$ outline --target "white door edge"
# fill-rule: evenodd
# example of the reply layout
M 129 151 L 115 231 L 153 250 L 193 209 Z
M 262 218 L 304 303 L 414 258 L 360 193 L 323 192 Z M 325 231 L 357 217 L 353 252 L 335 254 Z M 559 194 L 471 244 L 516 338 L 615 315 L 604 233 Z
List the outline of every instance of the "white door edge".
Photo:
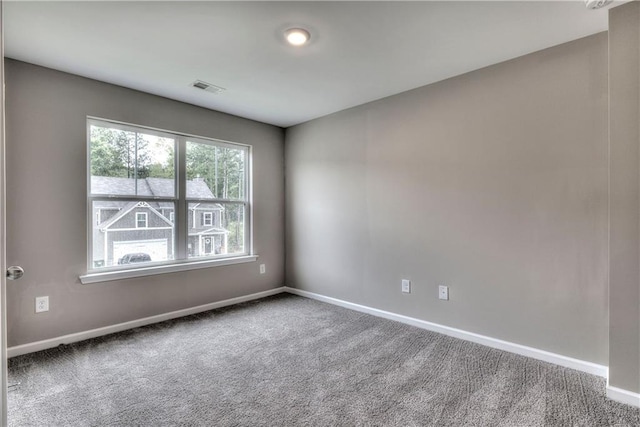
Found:
M 7 351 L 6 328 L 6 230 L 5 213 L 6 215 L 5 196 L 6 181 L 5 168 L 5 107 L 4 84 L 4 61 L 3 6 L 2 0 L 0 0 L 0 99 L 0 350 L 1 354 L 0 361 L 0 425 L 7 426 Z

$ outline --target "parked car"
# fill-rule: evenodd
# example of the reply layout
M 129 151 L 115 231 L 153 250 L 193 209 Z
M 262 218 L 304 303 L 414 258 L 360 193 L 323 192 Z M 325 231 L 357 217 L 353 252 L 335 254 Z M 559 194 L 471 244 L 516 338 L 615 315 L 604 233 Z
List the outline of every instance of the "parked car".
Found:
M 151 258 L 149 254 L 143 253 L 128 253 L 130 254 L 126 254 L 118 260 L 118 264 L 127 264 L 143 262 L 150 262 Z

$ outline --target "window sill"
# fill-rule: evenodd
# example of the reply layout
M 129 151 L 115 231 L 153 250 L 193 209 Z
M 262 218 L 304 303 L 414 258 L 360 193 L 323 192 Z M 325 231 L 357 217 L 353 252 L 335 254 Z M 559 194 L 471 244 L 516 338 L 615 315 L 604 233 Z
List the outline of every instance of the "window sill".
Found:
M 257 254 L 237 257 L 211 260 L 193 261 L 145 267 L 127 270 L 122 270 L 88 273 L 79 277 L 82 284 L 87 284 L 118 280 L 184 271 L 221 266 L 253 262 L 257 260 Z

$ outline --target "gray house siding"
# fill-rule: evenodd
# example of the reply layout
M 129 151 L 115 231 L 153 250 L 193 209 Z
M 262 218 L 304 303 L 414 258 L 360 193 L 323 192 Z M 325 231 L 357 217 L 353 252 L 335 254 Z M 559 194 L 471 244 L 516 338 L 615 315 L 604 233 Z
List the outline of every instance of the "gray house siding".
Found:
M 150 255 L 152 261 L 161 261 L 174 259 L 174 236 L 175 230 L 174 203 L 170 201 L 148 201 L 94 201 L 92 214 L 93 221 L 92 268 L 98 268 L 118 265 L 118 260 L 127 253 L 141 252 Z M 206 203 L 190 202 L 187 221 L 188 233 L 187 251 L 189 257 L 221 255 L 228 253 L 228 232 L 224 227 L 224 206 L 218 203 Z M 133 179 L 114 177 L 94 177 L 92 179 L 92 191 L 106 195 L 113 187 L 120 193 L 129 188 L 133 189 Z M 139 181 L 138 188 L 147 188 L 142 196 L 171 197 L 172 190 L 171 179 L 148 178 Z M 203 180 L 188 181 L 188 195 L 195 198 L 213 198 L 213 195 Z M 137 214 L 146 214 L 146 223 L 138 223 Z M 141 181 L 147 184 L 141 187 Z

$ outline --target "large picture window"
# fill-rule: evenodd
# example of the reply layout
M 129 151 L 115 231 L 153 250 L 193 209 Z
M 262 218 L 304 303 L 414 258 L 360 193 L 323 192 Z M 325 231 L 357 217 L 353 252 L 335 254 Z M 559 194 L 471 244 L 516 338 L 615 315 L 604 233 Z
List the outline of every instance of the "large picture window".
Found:
M 96 119 L 87 119 L 89 162 L 88 172 L 89 240 L 89 271 L 102 271 L 137 268 L 149 265 L 183 263 L 211 259 L 240 257 L 250 254 L 250 188 L 250 147 L 243 145 Z

